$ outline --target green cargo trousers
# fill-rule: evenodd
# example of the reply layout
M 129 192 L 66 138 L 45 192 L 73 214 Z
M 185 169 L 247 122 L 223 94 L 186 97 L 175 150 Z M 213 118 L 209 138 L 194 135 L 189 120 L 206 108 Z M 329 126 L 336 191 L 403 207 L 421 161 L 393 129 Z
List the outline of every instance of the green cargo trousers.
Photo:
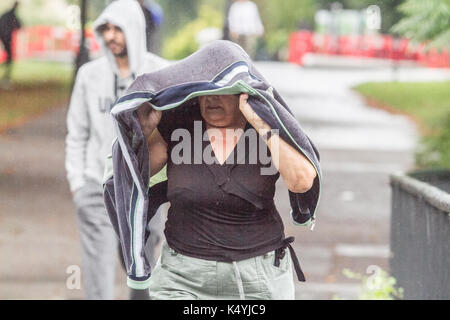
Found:
M 295 296 L 294 282 L 291 257 L 288 249 L 278 267 L 274 265 L 275 251 L 270 252 L 263 255 L 236 262 L 220 262 L 195 258 L 177 253 L 164 241 L 160 257 L 150 279 L 149 295 L 152 300 L 233 300 L 238 299 L 261 300 L 273 299 L 278 300 L 293 300 Z

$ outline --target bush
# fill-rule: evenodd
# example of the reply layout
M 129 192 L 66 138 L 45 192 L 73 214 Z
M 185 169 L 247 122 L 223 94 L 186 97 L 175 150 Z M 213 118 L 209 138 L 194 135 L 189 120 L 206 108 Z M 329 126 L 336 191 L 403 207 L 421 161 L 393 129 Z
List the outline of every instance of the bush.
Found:
M 223 22 L 223 17 L 220 11 L 218 11 L 210 6 L 205 4 L 200 7 L 198 17 L 193 21 L 187 24 L 172 37 L 165 41 L 162 52 L 163 57 L 167 59 L 174 60 L 182 59 L 198 50 L 199 46 L 196 40 L 197 33 L 205 28 L 212 27 L 222 28 Z
M 368 104 L 377 107 L 381 107 L 388 110 L 401 112 L 412 116 L 415 120 L 422 136 L 419 148 L 416 152 L 416 163 L 419 168 L 431 168 L 435 169 L 440 168 L 446 169 L 450 168 L 450 91 L 448 90 L 450 81 L 435 81 L 433 82 L 389 82 L 369 83 L 361 84 L 354 88 L 360 93 L 367 98 Z
M 361 280 L 361 286 L 360 291 L 358 297 L 361 300 L 384 300 L 403 299 L 403 288 L 395 288 L 396 282 L 396 278 L 389 276 L 389 274 L 381 268 L 373 265 L 368 267 L 368 272 L 372 272 L 373 274 L 369 276 L 364 276 L 358 273 L 353 272 L 349 269 L 343 269 L 342 273 L 348 278 L 352 279 Z
M 445 168 L 450 169 L 450 113 L 446 113 L 448 114 L 442 119 L 440 124 L 436 126 L 434 132 L 422 138 L 421 149 L 416 154 L 417 163 L 420 167 L 433 168 Z
M 312 26 L 314 21 L 314 14 L 316 11 L 318 6 L 315 0 L 305 0 L 301 1 L 297 0 L 285 0 L 281 1 L 269 0 L 256 0 L 265 29 L 264 40 L 266 44 L 266 49 L 269 55 L 274 56 L 278 53 L 287 50 L 289 35 L 298 29 L 300 23 Z

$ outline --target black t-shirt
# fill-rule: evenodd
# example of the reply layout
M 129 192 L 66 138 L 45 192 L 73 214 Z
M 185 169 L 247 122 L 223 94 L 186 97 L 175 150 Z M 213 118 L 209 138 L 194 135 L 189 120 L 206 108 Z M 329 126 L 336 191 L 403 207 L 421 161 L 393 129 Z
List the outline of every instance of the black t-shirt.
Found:
M 171 204 L 165 228 L 166 239 L 170 247 L 183 254 L 203 259 L 221 261 L 237 261 L 260 255 L 281 247 L 285 237 L 283 224 L 274 203 L 275 184 L 280 175 L 277 171 L 270 175 L 261 175 L 261 169 L 269 167 L 270 152 L 252 126 L 248 123 L 235 148 L 224 164 L 205 162 L 202 153 L 212 149 L 208 138 L 202 139 L 206 129 L 197 104 L 192 103 L 172 111 L 164 111 L 158 129 L 164 139 L 168 144 L 168 155 L 167 168 L 168 186 L 167 197 Z M 183 129 L 176 132 L 174 136 L 184 136 L 176 141 L 171 141 L 172 134 L 175 129 Z M 260 150 L 265 150 L 267 158 L 260 157 Z M 185 148 L 181 148 L 181 142 Z

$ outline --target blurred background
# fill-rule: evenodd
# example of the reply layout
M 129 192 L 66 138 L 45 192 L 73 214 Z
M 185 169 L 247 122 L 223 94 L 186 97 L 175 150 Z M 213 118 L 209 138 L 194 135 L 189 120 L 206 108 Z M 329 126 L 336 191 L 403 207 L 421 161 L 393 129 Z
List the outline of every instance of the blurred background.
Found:
M 264 30 L 255 40 L 252 55 L 259 70 L 281 94 L 319 150 L 324 177 L 323 191 L 314 231 L 293 225 L 290 220 L 287 189 L 280 182 L 277 186 L 276 203 L 285 223 L 286 235 L 296 235 L 295 249 L 307 277 L 307 283 L 296 282 L 296 299 L 367 299 L 450 298 L 450 245 L 449 241 L 450 181 L 450 2 L 446 0 L 340 0 L 253 0 L 258 8 Z M 21 25 L 12 35 L 13 65 L 7 78 L 6 49 L 0 45 L 0 170 L 0 299 L 82 299 L 83 289 L 71 285 L 73 272 L 80 263 L 80 247 L 74 209 L 64 167 L 65 118 L 74 77 L 79 66 L 102 55 L 92 30 L 92 22 L 111 1 L 97 0 L 21 0 L 16 12 Z M 148 50 L 170 60 L 182 59 L 213 39 L 234 39 L 227 19 L 232 0 L 155 0 L 142 2 L 152 12 L 153 20 Z M 123 270 L 117 268 L 116 299 L 127 299 L 128 295 Z M 0 16 L 11 9 L 15 0 L 2 0 L 0 4 Z

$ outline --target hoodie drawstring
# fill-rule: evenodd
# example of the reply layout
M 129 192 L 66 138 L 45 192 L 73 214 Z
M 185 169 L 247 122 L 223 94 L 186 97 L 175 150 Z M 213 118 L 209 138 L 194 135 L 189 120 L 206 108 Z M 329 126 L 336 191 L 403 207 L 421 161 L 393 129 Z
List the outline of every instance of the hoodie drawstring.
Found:
M 118 96 L 118 77 L 116 73 L 114 73 L 114 103 L 116 102 L 119 97 Z M 131 73 L 131 74 L 133 81 L 136 79 L 135 73 Z M 122 90 L 127 89 L 121 87 L 120 89 Z

